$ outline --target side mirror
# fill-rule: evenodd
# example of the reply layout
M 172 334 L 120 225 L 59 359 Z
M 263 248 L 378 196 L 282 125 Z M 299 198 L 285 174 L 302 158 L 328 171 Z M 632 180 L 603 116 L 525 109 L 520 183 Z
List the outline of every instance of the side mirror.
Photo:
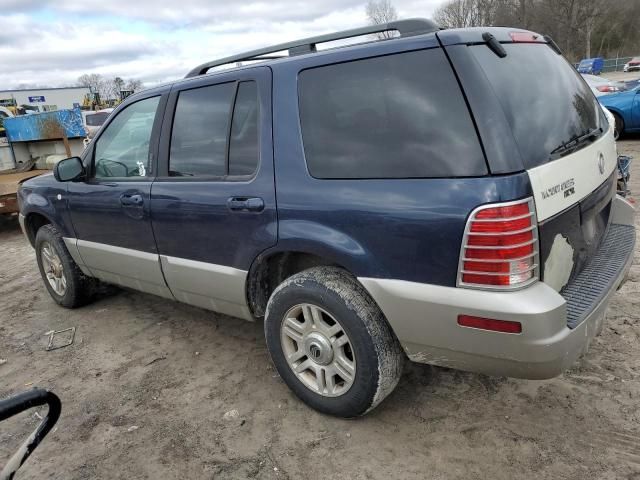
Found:
M 57 163 L 54 168 L 54 176 L 56 180 L 61 182 L 74 181 L 84 177 L 85 173 L 84 165 L 79 157 L 70 157 Z

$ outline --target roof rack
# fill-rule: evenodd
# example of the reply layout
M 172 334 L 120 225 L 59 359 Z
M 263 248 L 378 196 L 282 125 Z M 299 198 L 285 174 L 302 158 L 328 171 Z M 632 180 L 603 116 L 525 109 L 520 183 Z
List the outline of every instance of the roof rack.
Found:
M 388 31 L 398 31 L 401 37 L 407 37 L 439 31 L 439 26 L 431 20 L 419 18 L 413 18 L 347 30 L 303 39 L 251 51 L 208 62 L 198 66 L 190 71 L 185 78 L 193 77 L 206 74 L 209 69 L 220 66 L 243 61 L 275 59 L 283 57 L 270 55 L 277 52 L 288 51 L 288 55 L 292 56 L 315 52 L 317 44 Z

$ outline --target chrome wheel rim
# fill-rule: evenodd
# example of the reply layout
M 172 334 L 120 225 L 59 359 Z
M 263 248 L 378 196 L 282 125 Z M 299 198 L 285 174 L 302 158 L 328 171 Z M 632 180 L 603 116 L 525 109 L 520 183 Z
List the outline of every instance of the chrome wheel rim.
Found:
M 67 283 L 63 265 L 58 255 L 50 243 L 44 242 L 41 248 L 41 259 L 44 273 L 50 286 L 57 295 L 64 296 L 66 291 Z
M 308 388 L 318 394 L 328 397 L 335 397 L 345 394 L 353 384 L 356 371 L 356 360 L 353 347 L 347 333 L 336 319 L 325 310 L 313 304 L 305 303 L 292 307 L 285 315 L 281 325 L 281 341 L 283 352 L 289 366 L 300 381 Z

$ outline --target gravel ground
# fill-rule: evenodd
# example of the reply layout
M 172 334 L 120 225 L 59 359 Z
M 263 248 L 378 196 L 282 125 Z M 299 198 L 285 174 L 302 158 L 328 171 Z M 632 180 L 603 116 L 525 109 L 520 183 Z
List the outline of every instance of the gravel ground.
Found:
M 607 78 L 611 80 L 626 81 L 640 79 L 640 71 L 627 72 L 623 72 L 604 72 L 602 75 L 603 78 Z
M 324 416 L 307 408 L 290 393 L 271 367 L 260 323 L 249 323 L 134 292 L 117 292 L 85 308 L 71 311 L 57 307 L 50 299 L 40 279 L 32 249 L 23 238 L 15 221 L 0 224 L 0 360 L 0 398 L 37 385 L 55 390 L 64 402 L 59 424 L 19 472 L 18 479 L 171 478 L 291 479 L 308 478 L 381 479 L 392 478 L 415 479 L 561 479 L 640 479 L 640 265 L 638 254 L 628 282 L 614 298 L 603 334 L 594 341 L 588 354 L 569 372 L 549 381 L 529 381 L 490 377 L 430 366 L 409 365 L 396 391 L 372 413 L 362 419 L 347 421 Z M 38 421 L 32 411 L 3 423 L 0 428 L 0 465 Z M 76 342 L 69 347 L 46 353 L 46 331 L 77 326 Z M 619 150 L 640 159 L 640 136 L 620 141 Z M 640 191 L 640 175 L 633 177 L 632 191 Z

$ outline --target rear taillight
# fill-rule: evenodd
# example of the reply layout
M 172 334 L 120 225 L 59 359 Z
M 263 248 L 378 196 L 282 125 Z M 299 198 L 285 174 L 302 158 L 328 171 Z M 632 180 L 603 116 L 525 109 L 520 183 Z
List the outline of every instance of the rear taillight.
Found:
M 485 205 L 474 210 L 468 220 L 462 242 L 457 285 L 464 287 L 505 289 L 522 287 L 538 279 L 538 245 L 537 222 L 532 198 L 519 201 Z
M 618 88 L 614 86 L 605 85 L 601 85 L 596 87 L 598 91 L 603 92 L 617 92 L 618 90 Z

